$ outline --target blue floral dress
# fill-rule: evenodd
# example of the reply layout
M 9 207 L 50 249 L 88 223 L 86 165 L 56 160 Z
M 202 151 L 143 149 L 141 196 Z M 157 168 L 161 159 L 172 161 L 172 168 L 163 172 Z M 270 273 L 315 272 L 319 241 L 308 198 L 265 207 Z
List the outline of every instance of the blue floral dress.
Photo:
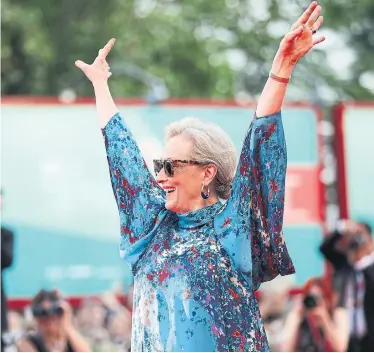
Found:
M 127 126 L 119 114 L 114 115 L 103 130 L 112 185 L 119 211 L 121 232 L 120 255 L 132 268 L 134 276 L 134 290 L 132 344 L 132 351 L 267 351 L 269 347 L 254 292 L 262 282 L 270 280 L 279 274 L 284 275 L 294 273 L 294 268 L 286 247 L 282 231 L 287 154 L 280 112 L 270 116 L 254 118 L 246 135 L 229 200 L 224 204 L 219 202 L 211 206 L 185 214 L 177 214 L 164 208 L 165 195 L 149 171 Z

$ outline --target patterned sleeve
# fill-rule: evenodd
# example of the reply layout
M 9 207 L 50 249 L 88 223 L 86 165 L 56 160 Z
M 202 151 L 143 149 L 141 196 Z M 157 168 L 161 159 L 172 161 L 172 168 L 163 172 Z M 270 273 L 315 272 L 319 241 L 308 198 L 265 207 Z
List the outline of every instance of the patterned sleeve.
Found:
M 246 135 L 234 181 L 231 195 L 222 212 L 217 218 L 216 224 L 221 235 L 221 241 L 225 248 L 233 258 L 236 266 L 256 289 L 263 282 L 271 280 L 279 274 L 286 275 L 294 273 L 294 267 L 287 250 L 282 230 L 284 206 L 285 182 L 287 163 L 287 156 L 285 140 L 281 116 L 280 112 L 272 115 L 259 118 L 255 116 Z
M 138 147 L 129 129 L 121 117 L 118 112 L 111 119 L 102 131 L 105 143 L 112 187 L 119 212 L 121 232 L 120 251 L 121 257 L 133 267 L 151 240 L 151 231 L 159 221 L 159 215 L 164 206 L 165 199 L 163 190 L 158 185 L 149 171 Z

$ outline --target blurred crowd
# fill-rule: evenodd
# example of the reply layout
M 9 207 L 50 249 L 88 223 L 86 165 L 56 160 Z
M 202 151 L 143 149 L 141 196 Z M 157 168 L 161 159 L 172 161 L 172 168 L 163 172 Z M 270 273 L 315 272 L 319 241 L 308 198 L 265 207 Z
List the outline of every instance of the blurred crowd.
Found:
M 320 247 L 320 251 L 329 264 L 330 269 L 323 278 L 310 278 L 302 288 L 294 288 L 291 282 L 285 278 L 279 278 L 263 286 L 258 294 L 260 308 L 271 347 L 273 351 L 309 352 L 358 351 L 374 351 L 374 243 L 372 230 L 368 224 L 347 220 L 339 222 L 334 232 L 326 237 Z M 114 293 L 107 293 L 99 297 L 85 298 L 77 305 L 72 306 L 56 291 L 41 290 L 32 300 L 29 306 L 20 311 L 9 310 L 8 315 L 8 331 L 2 335 L 6 351 L 131 351 L 132 288 L 129 293 L 121 299 Z
M 79 352 L 102 351 L 131 351 L 131 325 L 132 315 L 131 311 L 132 293 L 132 288 L 127 296 L 120 299 L 113 293 L 107 293 L 99 297 L 88 297 L 84 299 L 77 305 L 72 305 L 67 301 L 56 291 L 41 290 L 32 300 L 30 304 L 21 310 L 8 310 L 8 332 L 4 335 L 5 351 L 22 351 L 26 352 L 33 351 Z
M 350 351 L 359 352 L 374 351 L 374 243 L 372 229 L 368 224 L 351 220 L 343 220 L 338 222 L 336 230 L 325 238 L 320 247 L 320 251 L 331 268 L 323 278 L 310 278 L 300 291 L 291 297 L 278 293 L 260 301 L 260 306 L 271 345 L 273 351 L 310 352 L 308 351 L 323 352 Z

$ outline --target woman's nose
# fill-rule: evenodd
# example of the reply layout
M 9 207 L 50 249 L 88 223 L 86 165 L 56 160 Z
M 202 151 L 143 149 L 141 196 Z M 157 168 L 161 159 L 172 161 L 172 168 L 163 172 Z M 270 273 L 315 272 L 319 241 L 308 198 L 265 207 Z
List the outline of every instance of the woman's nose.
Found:
M 157 183 L 161 184 L 165 182 L 167 179 L 167 177 L 165 173 L 164 169 L 163 167 L 157 175 L 156 174 L 156 179 Z

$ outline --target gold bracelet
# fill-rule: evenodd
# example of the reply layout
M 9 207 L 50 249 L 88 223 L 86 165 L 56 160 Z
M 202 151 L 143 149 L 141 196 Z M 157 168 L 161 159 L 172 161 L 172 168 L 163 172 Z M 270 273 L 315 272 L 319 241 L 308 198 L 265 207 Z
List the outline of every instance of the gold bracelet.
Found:
M 285 78 L 279 77 L 275 75 L 271 72 L 269 73 L 269 77 L 278 82 L 287 84 L 288 83 L 290 82 L 290 78 Z

